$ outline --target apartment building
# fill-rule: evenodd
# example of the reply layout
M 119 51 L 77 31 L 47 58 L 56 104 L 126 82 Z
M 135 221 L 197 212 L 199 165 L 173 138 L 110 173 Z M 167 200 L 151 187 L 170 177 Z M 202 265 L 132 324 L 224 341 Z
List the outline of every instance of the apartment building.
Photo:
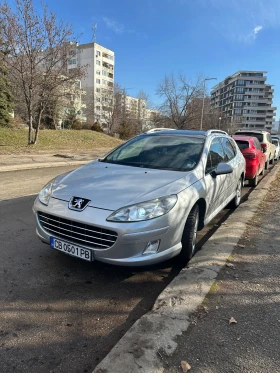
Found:
M 221 113 L 221 120 L 228 125 L 234 125 L 238 127 L 255 128 L 271 130 L 273 126 L 274 118 L 276 114 L 275 112 L 277 108 L 273 106 L 273 94 L 274 90 L 272 84 L 266 84 L 267 76 L 265 71 L 239 71 L 220 82 L 211 91 L 211 97 L 210 101 L 212 108 L 218 109 Z
M 71 49 L 69 53 L 68 70 L 75 69 L 78 65 L 82 66 L 86 66 L 86 75 L 81 80 L 82 89 L 86 92 L 85 101 L 86 99 L 87 115 L 88 119 L 96 120 L 101 123 L 106 121 L 108 118 L 110 110 L 113 104 L 114 82 L 114 52 L 94 42 L 81 45 L 73 42 L 73 49 Z

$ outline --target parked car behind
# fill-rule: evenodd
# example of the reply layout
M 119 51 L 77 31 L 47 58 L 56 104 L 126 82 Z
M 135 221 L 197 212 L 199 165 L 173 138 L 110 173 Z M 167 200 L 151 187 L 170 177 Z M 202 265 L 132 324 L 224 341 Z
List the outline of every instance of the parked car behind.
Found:
M 278 161 L 280 157 L 280 140 L 276 138 L 272 137 L 272 141 L 275 146 L 276 150 L 275 153 L 275 161 Z
M 141 265 L 157 263 L 176 256 L 180 265 L 185 265 L 195 252 L 197 230 L 201 229 L 213 219 L 229 202 L 232 208 L 236 208 L 240 203 L 242 186 L 245 175 L 245 160 L 233 139 L 223 131 L 212 130 L 206 131 L 165 130 L 159 131 L 155 130 L 135 137 L 112 151 L 107 155 L 67 174 L 56 177 L 43 188 L 36 199 L 33 209 L 36 216 L 37 236 L 52 248 L 73 256 L 89 261 L 95 260 L 120 265 Z
M 266 157 L 265 168 L 267 170 L 269 166 L 269 163 L 272 164 L 274 163 L 275 153 L 276 150 L 274 144 L 273 146 L 271 134 L 267 131 L 263 130 L 251 129 L 247 128 L 245 129 L 241 129 L 236 131 L 235 135 L 252 136 L 256 137 L 259 141 Z
M 262 149 L 261 145 L 259 141 L 256 137 L 248 136 L 234 135 L 233 138 L 236 142 L 238 146 L 246 161 L 246 168 L 245 179 L 249 181 L 249 185 L 253 186 L 257 186 L 259 178 L 259 175 L 263 175 L 266 159 L 266 157 Z

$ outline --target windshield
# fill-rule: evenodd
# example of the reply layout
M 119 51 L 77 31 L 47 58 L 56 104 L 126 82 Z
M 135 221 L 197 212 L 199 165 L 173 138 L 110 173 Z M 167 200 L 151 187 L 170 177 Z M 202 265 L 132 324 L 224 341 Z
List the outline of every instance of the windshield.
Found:
M 240 150 L 242 150 L 246 149 L 250 147 L 250 145 L 248 141 L 239 140 L 235 140 Z
M 251 132 L 239 132 L 235 134 L 238 135 L 248 136 L 252 137 L 252 136 L 257 138 L 261 144 L 263 141 L 263 134 L 259 133 Z
M 170 135 L 141 135 L 129 141 L 122 146 L 118 148 L 101 161 L 104 162 L 130 166 L 148 168 L 169 170 L 176 171 L 187 171 L 191 170 L 197 165 L 204 146 L 204 138 L 188 136 Z
M 273 139 L 272 138 L 272 143 L 277 146 L 279 145 L 279 140 Z

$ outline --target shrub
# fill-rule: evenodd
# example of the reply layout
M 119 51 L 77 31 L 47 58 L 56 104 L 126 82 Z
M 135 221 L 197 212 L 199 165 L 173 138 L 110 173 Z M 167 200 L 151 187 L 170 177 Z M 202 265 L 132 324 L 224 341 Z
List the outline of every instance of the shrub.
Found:
M 91 129 L 92 131 L 101 132 L 103 133 L 104 132 L 102 128 L 98 122 L 96 122 L 92 124 Z
M 81 121 L 76 119 L 77 120 L 74 120 L 71 128 L 75 130 L 80 130 L 82 129 L 82 125 Z

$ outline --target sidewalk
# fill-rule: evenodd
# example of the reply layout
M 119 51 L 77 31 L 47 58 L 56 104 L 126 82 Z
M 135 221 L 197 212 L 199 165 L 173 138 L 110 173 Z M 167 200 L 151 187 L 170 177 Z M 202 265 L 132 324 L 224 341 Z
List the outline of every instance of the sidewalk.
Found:
M 74 153 L 65 151 L 56 153 L 48 154 L 10 154 L 0 155 L 0 172 L 21 170 L 28 169 L 51 167 L 55 166 L 55 167 L 71 165 L 81 165 L 91 161 L 101 156 L 111 149 L 101 148 L 100 149 L 96 149 L 90 152 L 80 152 Z
M 272 189 L 268 194 L 259 212 L 251 222 L 238 246 L 234 251 L 226 267 L 224 267 L 218 276 L 215 286 L 198 311 L 191 316 L 191 324 L 186 332 L 177 339 L 178 347 L 173 357 L 163 357 L 165 364 L 164 373 L 182 372 L 181 361 L 186 361 L 190 364 L 192 373 L 234 373 L 241 372 L 264 373 L 275 373 L 280 372 L 280 233 L 279 225 L 280 219 L 280 174 Z M 232 316 L 238 323 L 228 324 Z
M 152 310 L 137 321 L 95 369 L 93 373 L 177 373 L 190 371 L 196 373 L 280 373 L 280 356 L 279 352 L 280 340 L 280 232 L 279 228 L 280 216 L 280 165 L 276 165 L 271 172 L 258 186 L 206 243 L 190 262 L 159 296 Z

